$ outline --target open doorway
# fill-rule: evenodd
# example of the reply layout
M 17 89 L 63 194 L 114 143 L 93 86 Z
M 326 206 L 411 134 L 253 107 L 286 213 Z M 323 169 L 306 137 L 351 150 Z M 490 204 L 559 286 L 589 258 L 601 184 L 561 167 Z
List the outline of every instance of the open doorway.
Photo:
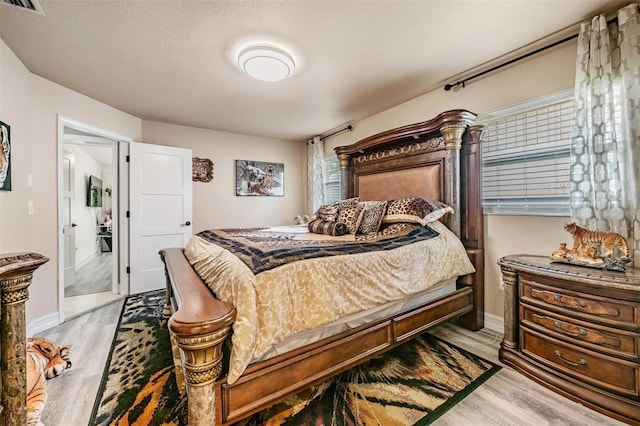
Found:
M 61 151 L 61 186 L 60 197 L 61 235 L 60 254 L 61 258 L 59 312 L 60 322 L 124 297 L 120 285 L 121 263 L 119 256 L 119 202 L 119 140 L 103 132 L 62 118 L 59 144 Z

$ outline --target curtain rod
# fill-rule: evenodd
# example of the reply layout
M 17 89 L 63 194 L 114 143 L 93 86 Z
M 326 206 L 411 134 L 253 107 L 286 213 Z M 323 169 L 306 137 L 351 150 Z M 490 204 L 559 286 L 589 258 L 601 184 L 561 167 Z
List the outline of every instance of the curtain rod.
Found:
M 464 88 L 466 83 L 471 80 L 509 65 L 513 63 L 527 58 L 538 53 L 569 41 L 578 37 L 578 34 L 575 34 L 555 42 L 518 57 L 478 73 L 467 78 L 462 80 L 460 80 L 455 83 L 450 83 L 445 85 L 444 88 L 445 91 L 450 91 L 454 87 L 460 85 Z
M 348 125 L 343 128 L 335 131 L 329 134 L 323 136 L 319 136 L 320 140 L 324 141 L 326 139 L 343 132 L 346 131 L 350 131 L 354 130 L 352 125 Z M 312 139 L 308 141 L 313 144 L 313 139 Z
M 345 131 L 352 131 L 353 128 L 352 125 L 347 125 L 347 126 L 341 129 L 335 131 L 331 133 L 320 137 L 321 140 L 324 140 Z
M 449 83 L 444 86 L 444 91 L 450 91 L 454 87 L 460 85 L 464 88 L 466 83 L 471 80 L 509 65 L 513 63 L 527 58 L 548 49 L 552 48 L 569 41 L 579 37 L 579 32 L 560 40 L 513 59 L 484 71 L 480 72 L 465 79 L 457 81 L 456 83 Z M 609 25 L 617 21 L 617 16 L 607 20 L 607 24 Z

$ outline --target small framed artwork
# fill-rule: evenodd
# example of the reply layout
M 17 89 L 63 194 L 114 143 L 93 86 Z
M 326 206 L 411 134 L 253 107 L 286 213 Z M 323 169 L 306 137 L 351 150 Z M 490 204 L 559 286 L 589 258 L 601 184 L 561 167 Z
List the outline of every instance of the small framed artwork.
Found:
M 213 178 L 214 164 L 210 159 L 204 158 L 192 157 L 192 181 L 197 182 L 210 182 Z
M 280 163 L 242 160 L 236 160 L 236 196 L 284 196 L 284 164 Z
M 103 190 L 102 187 L 102 180 L 95 176 L 91 175 L 88 179 L 87 190 L 87 207 L 102 207 L 102 194 Z
M 11 157 L 10 126 L 7 124 L 0 121 L 0 172 L 0 190 L 11 191 Z

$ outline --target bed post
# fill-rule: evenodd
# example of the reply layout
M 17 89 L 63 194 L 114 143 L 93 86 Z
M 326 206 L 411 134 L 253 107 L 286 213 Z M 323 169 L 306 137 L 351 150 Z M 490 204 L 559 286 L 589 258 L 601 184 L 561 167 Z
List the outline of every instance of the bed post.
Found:
M 222 366 L 222 345 L 230 331 L 230 326 L 206 335 L 186 336 L 177 335 L 174 331 L 174 338 L 183 355 L 184 376 L 188 398 L 188 424 L 194 426 L 211 426 L 217 424 L 221 414 L 216 412 L 215 382 L 221 372 Z
M 223 343 L 231 331 L 231 326 L 235 318 L 235 308 L 231 305 L 217 300 L 205 284 L 201 281 L 184 256 L 182 248 L 171 248 L 160 250 L 161 259 L 164 263 L 167 276 L 167 296 L 172 299 L 166 303 L 170 306 L 175 302 L 176 310 L 167 323 L 173 340 L 180 350 L 185 384 L 188 397 L 188 425 L 193 426 L 211 426 L 220 423 L 221 413 L 217 412 L 220 397 L 216 398 L 216 381 L 222 371 Z
M 350 190 L 350 176 L 351 174 L 349 169 L 350 161 L 350 156 L 344 153 L 340 153 L 338 156 L 339 164 L 341 172 L 341 198 L 345 199 L 349 198 Z
M 456 123 L 442 126 L 440 130 L 445 142 L 446 155 L 445 162 L 445 180 L 450 183 L 445 187 L 444 202 L 454 209 L 455 214 L 448 216 L 447 223 L 448 227 L 459 237 L 461 233 L 460 184 L 460 151 L 462 144 L 462 137 L 467 127 L 467 123 Z
M 475 125 L 468 128 L 463 137 L 463 144 L 461 154 L 461 215 L 464 219 L 461 225 L 461 233 L 460 237 L 477 272 L 461 278 L 463 284 L 472 285 L 474 289 L 473 298 L 473 311 L 459 317 L 459 324 L 468 329 L 476 331 L 484 327 L 484 252 L 482 194 L 482 148 L 481 143 L 487 126 Z

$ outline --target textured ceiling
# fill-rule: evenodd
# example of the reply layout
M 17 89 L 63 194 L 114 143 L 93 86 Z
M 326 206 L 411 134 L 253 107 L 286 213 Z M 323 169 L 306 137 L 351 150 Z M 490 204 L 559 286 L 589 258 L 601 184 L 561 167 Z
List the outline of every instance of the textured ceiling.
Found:
M 145 120 L 270 137 L 301 140 L 377 113 L 437 88 L 458 75 L 598 14 L 626 3 L 612 0 L 481 0 L 291 1 L 184 1 L 40 0 L 45 16 L 0 4 L 0 36 L 31 72 Z M 276 83 L 258 82 L 241 73 L 236 64 L 237 52 L 251 42 L 278 43 L 292 52 L 298 65 L 292 78 Z

